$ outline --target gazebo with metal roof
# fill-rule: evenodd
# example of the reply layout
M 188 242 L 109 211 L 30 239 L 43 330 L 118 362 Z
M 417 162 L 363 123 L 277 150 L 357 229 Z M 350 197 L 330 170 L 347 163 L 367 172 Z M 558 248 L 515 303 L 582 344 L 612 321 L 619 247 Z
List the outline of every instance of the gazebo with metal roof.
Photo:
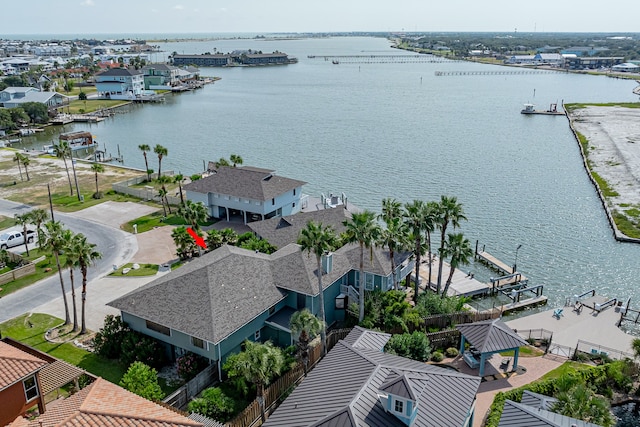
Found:
M 512 371 L 517 370 L 517 365 L 519 353 L 519 347 L 529 344 L 510 328 L 499 318 L 495 319 L 467 324 L 457 325 L 456 327 L 461 333 L 460 353 L 464 355 L 466 341 L 472 346 L 480 353 L 479 372 L 480 377 L 484 375 L 485 362 L 492 354 L 507 351 L 514 350 L 514 358 L 512 366 Z

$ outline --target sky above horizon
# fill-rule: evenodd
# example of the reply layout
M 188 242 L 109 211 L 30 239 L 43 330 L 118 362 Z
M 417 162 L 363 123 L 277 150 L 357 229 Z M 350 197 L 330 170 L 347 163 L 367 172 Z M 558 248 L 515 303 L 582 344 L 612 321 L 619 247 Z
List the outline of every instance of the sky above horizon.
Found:
M 350 31 L 503 32 L 639 32 L 640 2 L 636 0 L 622 0 L 612 3 L 595 0 L 540 0 L 529 2 L 509 0 L 452 0 L 437 2 L 421 0 L 399 0 L 394 2 L 375 0 L 326 0 L 320 1 L 288 0 L 32 0 L 24 3 L 17 1 L 2 2 L 2 14 L 5 18 L 0 23 L 0 38 L 23 34 L 61 34 L 226 33 L 343 32 Z

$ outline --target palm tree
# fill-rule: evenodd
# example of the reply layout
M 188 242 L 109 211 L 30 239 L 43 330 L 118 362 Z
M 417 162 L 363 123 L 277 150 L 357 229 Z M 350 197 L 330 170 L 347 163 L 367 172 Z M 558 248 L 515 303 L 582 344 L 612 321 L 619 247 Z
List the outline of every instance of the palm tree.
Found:
M 405 248 L 408 242 L 409 231 L 407 225 L 403 222 L 401 217 L 391 217 L 386 224 L 386 228 L 382 229 L 380 234 L 380 238 L 378 242 L 382 247 L 387 247 L 389 250 L 394 290 L 398 290 L 398 285 L 395 260 L 395 255 L 399 249 Z
M 201 202 L 194 202 L 188 199 L 185 204 L 178 209 L 177 214 L 183 218 L 187 223 L 189 223 L 194 231 L 199 231 L 200 229 L 199 222 L 203 222 L 207 220 L 208 216 L 208 211 L 205 205 Z
M 206 240 L 207 248 L 211 250 L 214 250 L 220 247 L 224 244 L 222 235 L 220 231 L 215 229 L 212 229 L 207 232 L 206 236 Z
M 100 196 L 98 182 L 98 173 L 100 173 L 104 172 L 104 167 L 102 164 L 98 163 L 93 163 L 91 167 L 91 169 L 94 173 L 95 175 L 96 193 L 94 197 L 97 198 L 101 198 Z
M 426 213 L 426 206 L 424 202 L 420 200 L 415 200 L 412 202 L 405 204 L 403 216 L 409 230 L 410 235 L 410 239 L 414 242 L 413 249 L 415 260 L 415 280 L 414 303 L 418 300 L 421 257 L 424 251 L 423 244 L 423 236 Z M 430 286 L 428 282 L 426 286 Z
M 23 181 L 23 178 L 21 168 L 21 157 L 24 155 L 20 154 L 22 153 L 16 152 L 14 158 L 13 156 L 13 161 L 16 162 L 17 162 L 19 170 L 21 181 Z
M 157 143 L 153 150 L 156 155 L 157 153 L 159 166 L 158 169 L 158 178 L 160 178 L 161 174 L 161 166 L 162 158 L 167 155 L 168 155 L 168 149 Z
M 65 310 L 65 325 L 70 323 L 69 311 L 68 306 L 60 262 L 59 257 L 60 254 L 68 244 L 64 239 L 66 238 L 63 232 L 63 225 L 58 221 L 49 221 L 44 224 L 45 232 L 45 239 L 43 246 L 51 250 L 55 257 L 59 276 Z
M 95 250 L 95 244 L 87 242 L 86 237 L 82 234 L 76 234 L 73 241 L 74 253 L 77 258 L 77 262 L 80 268 L 82 275 L 82 288 L 81 299 L 82 303 L 81 314 L 81 329 L 80 334 L 86 333 L 85 311 L 86 301 L 87 270 L 89 265 L 93 263 L 96 260 L 101 258 L 101 254 Z
M 320 223 L 309 221 L 306 227 L 301 230 L 297 243 L 301 246 L 301 250 L 307 252 L 310 257 L 312 251 L 316 257 L 316 262 L 317 266 L 316 273 L 318 279 L 319 303 L 318 313 L 320 322 L 325 323 L 324 288 L 323 289 L 322 276 L 323 272 L 321 262 L 322 256 L 335 248 L 337 241 L 336 235 L 332 228 L 328 226 L 324 226 Z M 323 326 L 320 331 L 321 335 L 321 353 L 323 357 L 326 350 L 326 328 Z
M 163 209 L 164 215 L 162 216 L 166 217 L 167 216 L 167 212 L 165 202 L 165 198 L 167 194 L 167 190 L 163 187 L 158 190 L 158 197 L 160 197 L 161 202 Z
M 221 157 L 218 161 L 215 162 L 215 166 L 218 168 L 224 166 L 230 166 L 230 164 L 228 160 L 224 158 Z
M 445 238 L 448 225 L 450 222 L 454 229 L 460 226 L 460 221 L 468 219 L 464 215 L 462 206 L 455 197 L 450 197 L 442 195 L 440 201 L 438 211 L 437 222 L 441 232 L 441 237 L 439 253 L 443 251 L 446 242 Z M 443 263 L 442 255 L 440 256 L 437 283 L 437 292 L 440 292 L 442 275 Z
M 68 166 L 66 160 L 66 159 L 71 157 L 71 149 L 67 141 L 62 141 L 58 144 L 54 144 L 54 152 L 57 157 L 63 159 L 70 188 L 70 195 L 73 195 L 73 187 L 69 172 Z
M 364 253 L 365 247 L 370 249 L 371 253 L 371 257 L 373 257 L 373 245 L 377 240 L 380 233 L 380 226 L 375 222 L 376 215 L 370 211 L 366 210 L 358 213 L 353 213 L 351 219 L 345 220 L 342 224 L 346 226 L 345 234 L 347 243 L 358 243 L 360 248 L 360 257 L 358 282 L 359 284 L 359 322 L 363 321 L 365 313 L 364 308 L 365 290 L 364 261 Z
M 448 289 L 451 283 L 455 269 L 460 266 L 469 264 L 470 260 L 473 259 L 474 253 L 469 240 L 464 237 L 462 233 L 453 234 L 449 233 L 443 252 L 439 254 L 441 259 L 445 257 L 450 257 L 450 271 L 444 288 L 442 292 L 442 298 L 444 298 L 447 294 Z
M 233 166 L 234 167 L 236 167 L 236 165 L 241 165 L 243 164 L 243 160 L 241 156 L 235 154 L 231 154 L 229 159 Z
M 424 214 L 423 228 L 425 233 L 426 241 L 425 241 L 428 259 L 428 274 L 429 280 L 431 280 L 432 274 L 433 263 L 432 242 L 431 238 L 432 234 L 435 230 L 437 218 L 438 207 L 438 203 L 434 201 L 430 201 L 426 203 Z
M 14 218 L 18 224 L 22 225 L 23 229 L 23 234 L 25 250 L 26 250 L 27 257 L 29 257 L 28 240 L 27 233 L 27 224 L 31 224 L 32 223 L 30 214 L 28 211 L 27 213 L 21 214 L 15 214 Z
M 172 178 L 168 176 L 158 176 L 158 181 L 161 185 L 161 189 L 159 192 L 159 194 L 161 198 L 165 202 L 169 212 L 169 214 L 173 214 L 172 213 L 167 196 L 168 192 L 167 192 L 165 184 L 172 182 Z M 163 204 L 163 209 L 164 207 L 164 202 Z M 166 215 L 166 210 L 165 212 L 165 217 Z
M 237 245 L 239 238 L 238 234 L 232 229 L 230 228 L 226 228 L 220 231 L 223 241 L 224 244 L 232 245 L 233 246 Z
M 285 361 L 282 352 L 269 341 L 263 344 L 246 340 L 245 343 L 245 350 L 238 354 L 235 367 L 247 381 L 255 385 L 257 393 L 257 397 L 261 410 L 261 414 L 263 423 L 265 419 L 264 398 L 264 388 L 273 378 L 281 373 L 285 366 Z
M 184 205 L 185 202 L 184 199 L 181 185 L 184 179 L 184 177 L 182 174 L 178 174 L 174 176 L 173 182 L 178 184 L 179 188 L 179 193 L 181 201 L 181 205 Z
M 40 208 L 35 208 L 29 212 L 30 219 L 31 223 L 36 225 L 38 241 L 38 247 L 42 249 L 43 233 L 42 228 L 42 224 L 49 220 L 49 214 L 47 210 Z
M 28 181 L 30 181 L 30 178 L 28 172 L 28 167 L 30 163 L 30 159 L 28 156 L 24 155 L 20 155 L 20 159 L 19 162 L 21 162 L 24 167 L 27 180 Z
M 191 236 L 186 230 L 186 227 L 182 226 L 176 228 L 172 231 L 171 236 L 176 246 L 177 254 L 180 259 L 187 259 L 193 256 L 196 250 L 196 245 L 194 240 Z
M 584 383 L 578 383 L 569 389 L 561 391 L 556 395 L 557 401 L 553 406 L 551 410 L 565 416 L 582 420 L 591 423 L 605 427 L 610 427 L 615 425 L 615 419 L 610 410 L 610 402 L 605 398 L 598 395 Z
M 305 375 L 306 376 L 309 359 L 309 344 L 314 338 L 319 333 L 326 330 L 326 327 L 322 320 L 313 315 L 307 308 L 296 312 L 291 316 L 290 323 L 290 329 L 296 343 L 298 356 L 304 365 Z
M 68 268 L 69 272 L 71 288 L 73 319 L 73 330 L 74 332 L 78 330 L 78 324 L 75 292 L 74 279 L 74 268 L 78 266 L 79 257 L 77 252 L 78 242 L 77 235 L 74 235 L 71 230 L 66 229 L 62 231 L 62 238 L 67 244 L 65 251 L 65 257 L 64 267 Z
M 401 203 L 397 200 L 393 198 L 386 198 L 382 200 L 382 211 L 378 218 L 382 220 L 388 224 L 392 219 L 397 217 L 400 218 L 402 217 L 402 207 Z
M 150 145 L 146 144 L 141 144 L 137 146 L 143 153 L 145 164 L 145 168 L 147 175 L 147 181 L 149 182 L 151 181 L 151 177 L 150 170 L 148 166 L 147 152 L 151 151 Z

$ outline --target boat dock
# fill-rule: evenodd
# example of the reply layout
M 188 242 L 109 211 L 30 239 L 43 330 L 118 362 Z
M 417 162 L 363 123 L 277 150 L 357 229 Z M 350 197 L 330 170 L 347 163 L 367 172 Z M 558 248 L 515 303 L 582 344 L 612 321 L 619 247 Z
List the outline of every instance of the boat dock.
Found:
M 558 111 L 557 107 L 557 103 L 550 104 L 549 109 L 545 110 L 535 110 L 535 105 L 528 103 L 524 104 L 524 108 L 521 112 L 521 114 L 530 115 L 545 115 L 560 116 L 564 116 L 567 114 L 563 111 Z
M 477 297 L 489 295 L 491 288 L 488 284 L 475 279 L 473 274 L 465 273 L 458 269 L 455 269 L 450 286 L 447 293 L 448 296 L 456 296 Z M 428 283 L 430 288 L 435 291 L 437 286 L 438 264 L 438 257 L 432 256 L 432 266 L 431 277 L 429 280 L 429 262 L 426 256 L 422 263 L 420 273 L 421 279 L 423 283 Z M 450 269 L 450 265 L 446 262 L 443 262 L 442 287 L 444 288 Z
M 537 74 L 546 74 L 555 73 L 558 71 L 546 70 L 474 70 L 472 71 L 435 71 L 435 76 L 466 76 L 489 75 L 514 75 Z
M 440 57 L 429 54 L 414 54 L 412 55 L 308 55 L 308 59 L 322 59 L 325 61 L 330 61 L 334 64 L 345 63 L 435 63 L 454 62 L 453 60 Z

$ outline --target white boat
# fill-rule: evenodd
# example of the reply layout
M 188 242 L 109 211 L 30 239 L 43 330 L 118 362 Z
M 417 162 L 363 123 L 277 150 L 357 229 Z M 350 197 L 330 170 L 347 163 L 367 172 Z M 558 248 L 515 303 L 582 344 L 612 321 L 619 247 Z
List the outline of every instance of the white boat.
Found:
M 19 129 L 19 131 L 21 136 L 25 136 L 32 135 L 36 133 L 36 131 L 35 129 L 27 128 L 26 128 Z

